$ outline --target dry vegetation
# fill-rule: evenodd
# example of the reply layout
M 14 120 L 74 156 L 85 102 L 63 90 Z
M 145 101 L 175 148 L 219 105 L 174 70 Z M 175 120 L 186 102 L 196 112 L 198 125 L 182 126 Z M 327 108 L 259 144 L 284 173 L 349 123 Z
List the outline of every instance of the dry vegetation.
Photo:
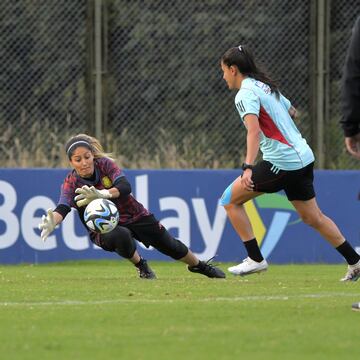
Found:
M 103 143 L 105 150 L 111 152 L 120 167 L 131 169 L 154 169 L 167 168 L 180 169 L 203 168 L 215 169 L 236 167 L 240 160 L 228 159 L 223 154 L 219 154 L 209 146 L 208 139 L 204 136 L 199 139 L 192 135 L 186 135 L 179 144 L 163 140 L 170 138 L 162 130 L 156 142 L 151 144 L 151 149 L 148 143 L 145 147 L 138 138 L 130 136 L 126 129 L 118 137 L 111 134 L 106 135 Z M 42 123 L 34 121 L 31 126 L 27 126 L 25 116 L 18 124 L 9 126 L 0 136 L 0 149 L 3 155 L 0 159 L 0 167 L 7 168 L 26 168 L 30 167 L 65 168 L 69 166 L 64 150 L 64 144 L 68 138 L 81 131 L 71 128 L 70 119 L 67 120 L 67 126 L 60 126 L 52 124 L 47 120 Z M 60 128 L 70 129 L 65 131 Z

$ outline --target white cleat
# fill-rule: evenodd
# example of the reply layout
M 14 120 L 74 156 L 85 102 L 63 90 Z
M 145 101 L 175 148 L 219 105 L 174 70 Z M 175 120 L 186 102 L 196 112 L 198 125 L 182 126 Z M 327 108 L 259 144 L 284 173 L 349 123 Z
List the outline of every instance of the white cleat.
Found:
M 229 267 L 228 270 L 231 274 L 243 276 L 261 272 L 266 271 L 268 267 L 268 263 L 265 259 L 261 262 L 257 262 L 248 257 L 247 258 L 243 260 L 243 262 L 235 266 Z
M 355 311 L 360 311 L 360 302 L 358 303 L 356 303 L 352 304 L 352 310 Z
M 344 277 L 339 281 L 344 281 L 342 282 L 349 281 L 357 281 L 360 277 L 360 259 L 356 264 L 352 265 L 348 265 L 348 270 Z

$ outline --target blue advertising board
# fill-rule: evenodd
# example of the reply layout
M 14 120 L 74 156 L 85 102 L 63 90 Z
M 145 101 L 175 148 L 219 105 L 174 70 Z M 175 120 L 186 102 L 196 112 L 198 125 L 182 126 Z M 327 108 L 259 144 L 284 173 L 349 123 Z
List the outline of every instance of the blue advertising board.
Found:
M 170 232 L 186 244 L 202 259 L 208 259 L 216 255 L 216 260 L 238 262 L 246 256 L 243 245 L 233 229 L 219 200 L 225 188 L 240 174 L 240 170 L 127 170 L 125 173 L 132 186 L 133 193 L 138 200 L 155 215 Z M 81 259 L 116 258 L 115 254 L 103 251 L 90 242 L 86 231 L 78 218 L 77 212 L 73 210 L 64 221 L 49 237 L 45 243 L 41 241 L 37 227 L 42 216 L 48 208 L 54 208 L 58 200 L 61 184 L 68 171 L 63 169 L 0 169 L 0 263 L 6 264 L 23 263 L 37 263 Z M 284 194 L 280 193 L 263 195 L 247 203 L 246 207 L 264 256 L 272 263 L 312 263 L 319 262 L 332 263 L 343 262 L 342 257 L 314 230 L 302 222 Z M 360 171 L 315 171 L 315 185 L 318 203 L 322 211 L 333 219 L 348 240 L 360 251 Z M 170 260 L 155 249 L 147 249 L 139 243 L 139 252 L 149 259 Z

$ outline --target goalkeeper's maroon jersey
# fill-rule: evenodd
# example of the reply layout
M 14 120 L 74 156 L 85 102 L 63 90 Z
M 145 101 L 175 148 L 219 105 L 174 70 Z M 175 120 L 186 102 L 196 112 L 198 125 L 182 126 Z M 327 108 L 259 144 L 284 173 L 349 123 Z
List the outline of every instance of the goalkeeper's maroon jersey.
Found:
M 93 186 L 97 189 L 108 189 L 114 186 L 114 183 L 121 178 L 125 176 L 122 171 L 110 158 L 102 157 L 104 158 L 95 159 L 94 162 L 95 173 L 93 179 L 89 180 L 80 177 L 74 170 L 68 174 L 63 183 L 61 189 L 61 193 L 58 205 L 59 206 L 63 205 L 77 209 L 81 220 L 83 223 L 83 214 L 86 206 L 78 207 L 73 199 L 76 195 L 75 190 L 85 185 L 89 186 Z M 128 195 L 124 195 L 117 198 L 112 198 L 111 200 L 117 207 L 120 216 L 119 223 L 125 225 L 136 221 L 144 216 L 150 215 L 150 212 L 130 194 Z

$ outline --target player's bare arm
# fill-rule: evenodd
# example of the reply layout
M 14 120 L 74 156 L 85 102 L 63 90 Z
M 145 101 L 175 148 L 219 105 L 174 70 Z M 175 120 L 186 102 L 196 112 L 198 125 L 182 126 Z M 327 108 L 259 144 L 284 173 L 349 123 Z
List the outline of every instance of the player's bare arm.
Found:
M 296 108 L 292 106 L 288 109 L 290 110 L 288 111 L 290 116 L 293 120 L 296 119 L 298 114 Z

